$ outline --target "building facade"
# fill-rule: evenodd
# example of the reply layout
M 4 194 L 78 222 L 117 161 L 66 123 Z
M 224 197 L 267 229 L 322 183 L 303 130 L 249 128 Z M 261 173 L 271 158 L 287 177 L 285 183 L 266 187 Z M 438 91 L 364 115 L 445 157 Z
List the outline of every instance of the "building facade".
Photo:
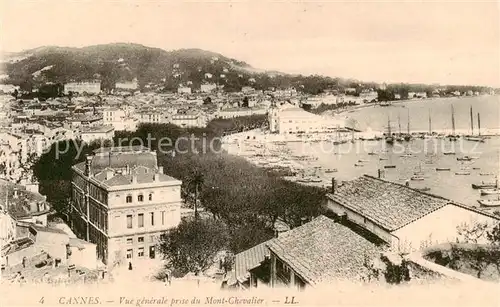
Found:
M 73 166 L 72 191 L 72 203 L 70 213 L 71 227 L 78 237 L 97 245 L 97 257 L 108 265 L 125 261 L 131 261 L 136 258 L 154 258 L 158 257 L 157 240 L 161 234 L 177 226 L 180 222 L 181 193 L 180 193 L 181 181 L 163 174 L 163 168 L 157 166 L 156 154 L 145 147 L 131 147 L 102 148 L 96 151 L 93 157 L 87 157 L 86 161 Z
M 171 123 L 178 126 L 183 128 L 200 127 L 205 127 L 207 123 L 207 121 L 205 117 L 199 114 L 176 114 L 178 115 L 173 115 L 171 119 Z
M 135 131 L 139 123 L 137 119 L 132 117 L 124 110 L 117 108 L 108 108 L 103 110 L 103 125 L 109 125 L 113 126 L 116 131 Z
M 93 82 L 74 82 L 66 83 L 64 86 L 64 93 L 67 94 L 70 92 L 77 93 L 83 93 L 85 92 L 91 94 L 97 94 L 101 92 L 101 85 L 100 81 L 95 81 Z
M 492 227 L 498 223 L 499 218 L 473 209 L 445 198 L 419 191 L 406 186 L 370 176 L 365 175 L 354 180 L 346 182 L 337 189 L 334 182 L 332 192 L 327 195 L 327 204 L 328 210 L 345 220 L 353 223 L 365 229 L 389 245 L 395 251 L 405 252 L 417 250 L 427 246 L 443 243 L 455 242 L 461 239 L 457 228 L 465 224 L 471 226 L 477 223 L 485 223 Z M 479 243 L 487 243 L 484 236 Z
M 85 127 L 80 130 L 80 137 L 83 142 L 87 143 L 91 143 L 92 141 L 101 140 L 111 140 L 113 139 L 115 130 L 113 126 L 102 126 L 100 127 Z

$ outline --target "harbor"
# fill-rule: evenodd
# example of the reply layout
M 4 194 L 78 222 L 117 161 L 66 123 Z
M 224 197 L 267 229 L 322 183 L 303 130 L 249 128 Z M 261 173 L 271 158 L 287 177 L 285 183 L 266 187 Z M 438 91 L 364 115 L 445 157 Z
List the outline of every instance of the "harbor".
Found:
M 450 99 L 434 101 L 434 107 L 448 111 L 440 113 L 432 112 L 432 123 L 427 109 L 415 102 L 406 102 L 404 112 L 411 115 L 409 122 L 406 116 L 393 116 L 394 120 L 391 131 L 383 130 L 388 128 L 387 119 L 393 108 L 403 108 L 392 106 L 381 108 L 365 108 L 337 115 L 337 120 L 347 114 L 355 118 L 360 127 L 366 127 L 367 120 L 377 131 L 366 129 L 355 132 L 347 130 L 336 133 L 316 135 L 275 135 L 263 130 L 254 130 L 242 135 L 235 135 L 225 141 L 225 148 L 229 153 L 245 157 L 249 161 L 261 167 L 281 171 L 285 179 L 303 184 L 329 188 L 333 177 L 340 182 L 351 180 L 366 174 L 383 177 L 388 180 L 488 211 L 493 212 L 500 209 L 498 201 L 497 178 L 499 174 L 499 159 L 500 139 L 498 135 L 498 121 L 494 121 L 498 113 L 498 97 L 491 97 L 483 106 L 492 107 L 489 112 L 478 103 L 474 104 L 477 113 L 483 115 L 480 129 L 476 120 L 474 132 L 470 129 L 471 119 L 470 102 L 465 99 L 455 101 L 451 109 Z M 361 120 L 356 112 L 365 112 L 371 109 L 369 119 Z M 395 135 L 395 142 L 387 142 L 388 135 Z M 384 109 L 378 113 L 379 119 L 375 121 L 374 110 Z M 469 139 L 474 135 L 482 138 L 480 142 Z M 381 124 L 383 115 L 387 115 L 385 125 Z M 424 110 L 424 115 L 415 110 Z M 418 118 L 427 120 L 422 123 Z M 460 109 L 463 114 L 457 115 Z M 403 138 L 406 134 L 411 138 Z

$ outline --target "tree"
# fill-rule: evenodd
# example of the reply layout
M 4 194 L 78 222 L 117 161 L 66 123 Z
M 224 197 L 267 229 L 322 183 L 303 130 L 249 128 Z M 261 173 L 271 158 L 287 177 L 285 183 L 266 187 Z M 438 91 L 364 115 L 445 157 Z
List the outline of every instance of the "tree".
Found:
M 204 105 L 208 105 L 212 103 L 212 101 L 211 97 L 207 96 L 204 100 L 203 98 L 203 103 Z
M 216 255 L 226 247 L 228 239 L 228 234 L 226 226 L 222 222 L 211 219 L 199 219 L 189 220 L 183 219 L 178 227 L 162 235 L 160 241 L 159 248 L 165 258 L 174 269 L 184 275 L 190 272 L 198 275 L 206 270 L 214 263 Z
M 204 182 L 204 178 L 203 174 L 199 171 L 198 170 L 194 170 L 190 175 L 188 178 L 187 183 L 187 189 L 190 194 L 194 192 L 194 203 L 195 219 L 199 218 L 198 217 L 198 204 L 199 200 L 200 190 Z
M 249 100 L 247 96 L 246 96 L 243 98 L 242 107 L 247 108 L 249 107 Z

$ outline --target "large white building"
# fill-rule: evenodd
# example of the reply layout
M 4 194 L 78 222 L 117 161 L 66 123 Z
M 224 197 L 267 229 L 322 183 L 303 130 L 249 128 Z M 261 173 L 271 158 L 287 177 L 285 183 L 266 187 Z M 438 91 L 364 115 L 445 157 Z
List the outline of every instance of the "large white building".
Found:
M 163 233 L 179 225 L 181 216 L 181 181 L 163 174 L 163 168 L 157 166 L 157 154 L 142 146 L 130 147 L 100 148 L 94 152 L 94 156 L 88 157 L 86 161 L 73 166 L 72 191 L 72 202 L 70 212 L 70 223 L 73 230 L 78 237 L 96 244 L 98 258 L 108 265 L 123 261 L 132 261 L 137 258 L 158 258 L 157 244 L 158 238 Z
M 129 115 L 125 110 L 117 108 L 108 108 L 103 110 L 103 125 L 109 125 L 113 126 L 116 131 L 135 131 L 139 123 L 137 119 Z
M 264 108 L 240 108 L 234 107 L 236 108 L 229 108 L 218 111 L 216 116 L 219 118 L 227 119 L 232 118 L 246 116 L 259 115 L 263 115 L 267 114 L 268 110 Z
M 177 115 L 173 115 L 171 119 L 171 123 L 178 126 L 183 128 L 198 127 L 205 127 L 207 123 L 207 121 L 206 117 L 200 114 L 175 114 Z
M 365 175 L 354 180 L 345 182 L 337 188 L 334 182 L 331 193 L 327 195 L 327 206 L 330 211 L 346 220 L 356 224 L 370 232 L 389 245 L 396 251 L 406 252 L 420 249 L 424 247 L 442 243 L 454 242 L 461 237 L 457 228 L 465 224 L 471 227 L 476 223 L 485 223 L 491 226 L 498 224 L 500 218 L 490 215 L 455 202 L 448 199 L 419 191 L 406 186 L 370 176 Z
M 217 89 L 217 85 L 213 83 L 209 83 L 205 84 L 201 84 L 200 89 L 201 92 L 205 93 L 209 93 L 216 90 Z
M 138 84 L 137 79 L 132 80 L 134 81 L 116 82 L 115 87 L 116 89 L 121 90 L 135 90 L 138 88 Z
M 332 119 L 328 120 L 318 115 L 313 114 L 295 106 L 287 105 L 286 106 L 274 107 L 269 110 L 268 117 L 270 132 L 273 133 L 285 134 L 316 133 L 320 133 L 332 131 L 339 124 Z
M 84 127 L 80 128 L 80 137 L 83 142 L 88 143 L 99 140 L 111 140 L 113 139 L 115 130 L 113 126 L 98 126 L 96 127 Z
M 80 93 L 97 94 L 101 92 L 101 85 L 100 81 L 94 81 L 92 82 L 74 82 L 66 83 L 64 86 L 64 93 L 67 94 L 70 92 L 76 93 Z

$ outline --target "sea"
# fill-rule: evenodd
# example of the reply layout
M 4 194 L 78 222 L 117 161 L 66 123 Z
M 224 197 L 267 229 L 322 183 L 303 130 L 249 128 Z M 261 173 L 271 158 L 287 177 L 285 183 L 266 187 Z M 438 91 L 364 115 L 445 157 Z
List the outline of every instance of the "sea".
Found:
M 324 169 L 337 169 L 338 172 L 327 174 L 339 181 L 351 180 L 364 174 L 380 176 L 386 179 L 420 189 L 429 189 L 427 193 L 435 194 L 470 206 L 479 207 L 478 200 L 482 198 L 497 198 L 497 195 L 480 196 L 480 191 L 471 188 L 472 183 L 495 182 L 500 170 L 500 136 L 493 135 L 500 130 L 500 98 L 496 96 L 481 96 L 477 97 L 434 99 L 402 102 L 386 107 L 381 106 L 362 108 L 343 114 L 350 122 L 354 122 L 358 130 L 386 131 L 390 119 L 392 132 L 398 132 L 400 121 L 402 132 L 406 132 L 409 113 L 410 123 L 410 132 L 429 132 L 429 114 L 431 119 L 431 128 L 432 132 L 451 133 L 452 128 L 451 111 L 452 104 L 454 109 L 456 133 L 471 134 L 470 109 L 472 105 L 474 124 L 474 134 L 478 135 L 477 124 L 477 114 L 480 114 L 482 135 L 491 134 L 483 143 L 464 140 L 451 141 L 447 138 L 434 137 L 423 139 L 415 138 L 407 142 L 396 143 L 392 146 L 383 141 L 363 141 L 359 140 L 335 146 L 332 142 L 303 143 L 303 142 L 287 143 L 293 154 L 318 157 L 313 166 L 320 166 Z M 465 156 L 471 157 L 472 161 L 458 161 Z M 450 170 L 438 171 L 437 168 L 449 168 Z M 384 168 L 389 165 L 395 168 Z

